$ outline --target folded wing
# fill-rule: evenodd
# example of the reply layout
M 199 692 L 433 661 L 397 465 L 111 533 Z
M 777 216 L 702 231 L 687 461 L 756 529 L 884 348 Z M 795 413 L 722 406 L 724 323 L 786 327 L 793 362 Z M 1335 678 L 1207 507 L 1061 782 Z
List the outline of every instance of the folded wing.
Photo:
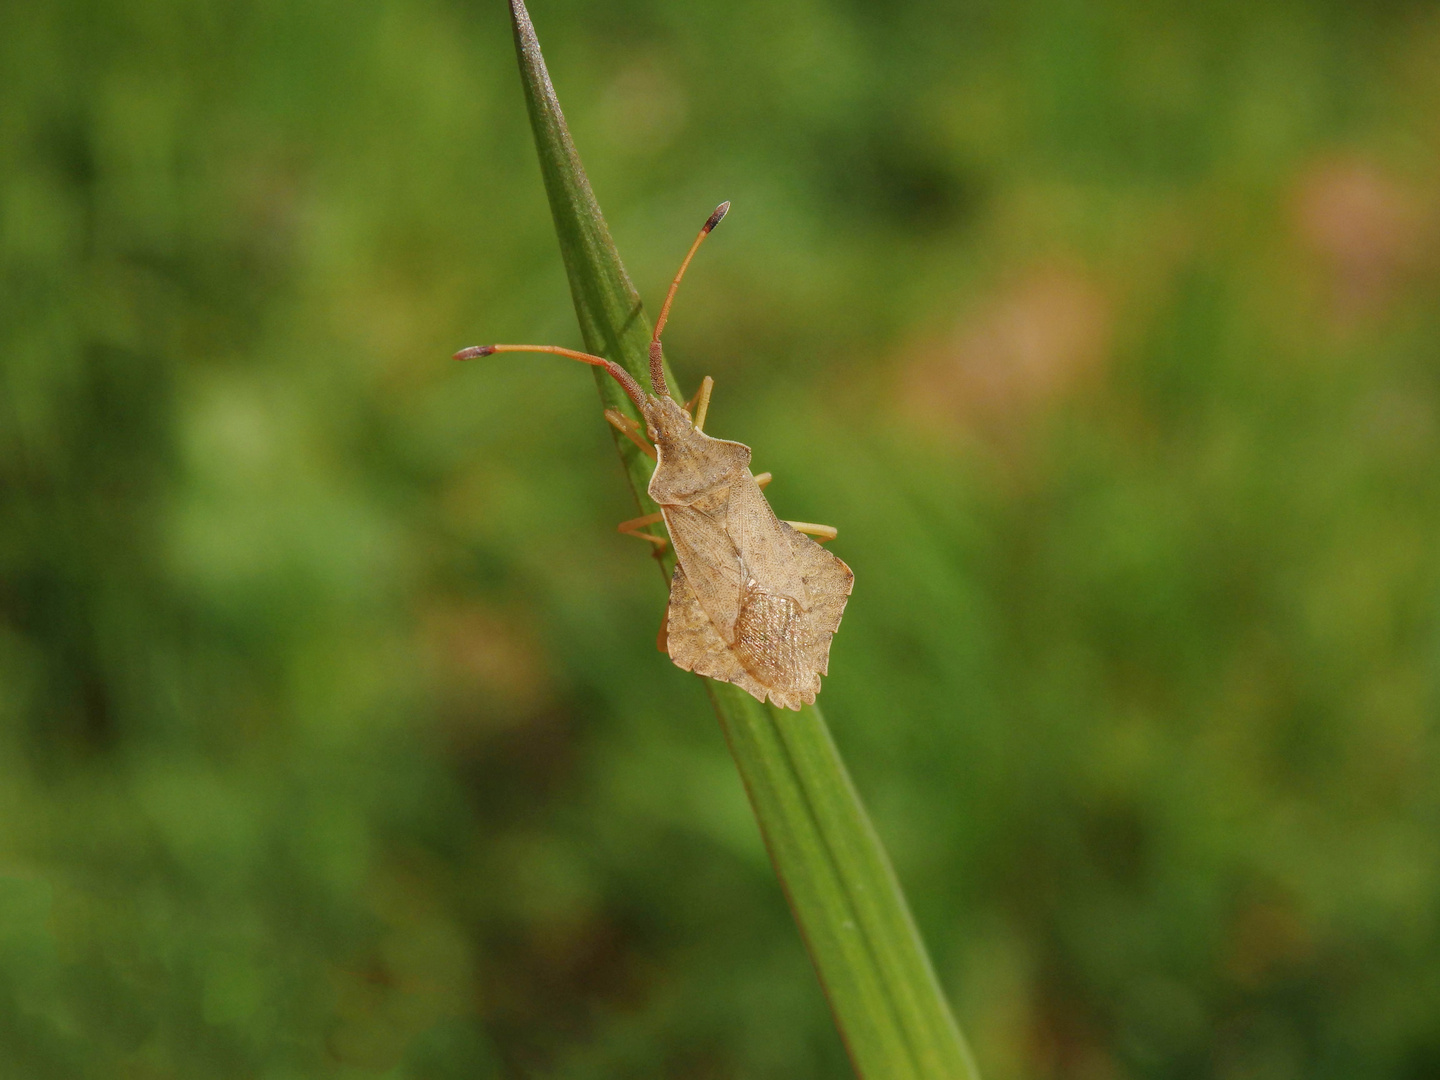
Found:
M 776 705 L 794 709 L 813 701 L 820 688 L 819 676 L 827 672 L 830 641 L 838 627 L 854 578 L 847 566 L 808 537 L 777 520 L 748 471 L 734 484 L 710 493 L 692 505 L 663 508 L 679 563 L 670 590 L 668 651 L 677 666 L 739 685 L 763 701 L 767 695 Z

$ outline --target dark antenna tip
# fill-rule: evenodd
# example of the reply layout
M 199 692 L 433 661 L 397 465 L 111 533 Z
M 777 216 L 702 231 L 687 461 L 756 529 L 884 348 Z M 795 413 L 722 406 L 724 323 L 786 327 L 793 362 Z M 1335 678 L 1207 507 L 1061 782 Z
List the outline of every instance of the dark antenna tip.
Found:
M 731 203 L 727 200 L 718 206 L 707 221 L 703 231 L 707 233 L 713 230 L 725 216 L 730 209 Z
M 454 354 L 453 359 L 461 361 L 483 357 L 491 355 L 497 350 L 495 346 L 488 345 L 486 346 L 475 346 L 466 348 L 459 351 Z

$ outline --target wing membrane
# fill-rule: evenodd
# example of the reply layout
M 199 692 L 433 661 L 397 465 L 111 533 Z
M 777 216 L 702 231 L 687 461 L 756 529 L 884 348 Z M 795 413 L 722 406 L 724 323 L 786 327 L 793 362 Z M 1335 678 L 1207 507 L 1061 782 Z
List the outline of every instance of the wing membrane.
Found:
M 709 617 L 721 637 L 728 645 L 734 642 L 734 624 L 739 612 L 744 576 L 740 554 L 725 527 L 730 489 L 724 488 L 693 505 L 661 507 L 679 563 L 700 606 Z

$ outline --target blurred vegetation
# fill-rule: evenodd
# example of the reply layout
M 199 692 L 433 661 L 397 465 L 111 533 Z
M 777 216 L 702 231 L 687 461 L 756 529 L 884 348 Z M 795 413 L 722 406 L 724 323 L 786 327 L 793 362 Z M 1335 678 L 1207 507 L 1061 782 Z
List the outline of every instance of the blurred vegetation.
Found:
M 570 121 L 630 271 L 653 305 L 704 212 L 726 197 L 736 208 L 687 279 L 667 339 L 684 384 L 717 376 L 711 430 L 752 444 L 781 516 L 834 523 L 857 580 L 823 699 L 988 1079 L 1440 1076 L 1440 807 L 1436 723 L 1440 646 L 1440 18 L 1422 4 L 968 2 L 536 3 L 532 11 Z M 579 342 L 518 88 L 504 5 L 414 0 L 233 4 L 201 0 L 9 0 L 0 15 L 0 1073 L 29 1077 L 843 1076 L 845 1059 L 699 685 L 653 651 L 664 594 L 640 545 L 613 532 L 632 506 L 584 373 L 537 356 L 452 365 L 455 347 L 492 340 Z

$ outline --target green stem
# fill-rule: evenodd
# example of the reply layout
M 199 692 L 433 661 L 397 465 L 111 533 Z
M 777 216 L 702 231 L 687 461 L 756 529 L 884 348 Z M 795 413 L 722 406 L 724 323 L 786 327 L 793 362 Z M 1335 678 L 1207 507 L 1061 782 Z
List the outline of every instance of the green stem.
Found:
M 870 1080 L 976 1079 L 974 1063 L 945 1000 L 890 864 L 817 707 L 806 707 L 797 714 L 761 704 L 737 686 L 706 680 L 707 690 L 744 783 L 769 852 L 857 1073 Z M 524 3 L 510 0 L 521 75 L 544 180 L 586 349 L 613 360 L 647 385 L 650 324 L 616 250 L 570 136 Z M 616 445 L 643 513 L 656 509 L 646 490 L 653 464 L 631 443 L 616 433 Z M 605 405 L 635 417 L 634 408 L 614 380 L 597 370 L 596 383 Z M 661 565 L 668 578 L 674 556 L 668 553 Z

